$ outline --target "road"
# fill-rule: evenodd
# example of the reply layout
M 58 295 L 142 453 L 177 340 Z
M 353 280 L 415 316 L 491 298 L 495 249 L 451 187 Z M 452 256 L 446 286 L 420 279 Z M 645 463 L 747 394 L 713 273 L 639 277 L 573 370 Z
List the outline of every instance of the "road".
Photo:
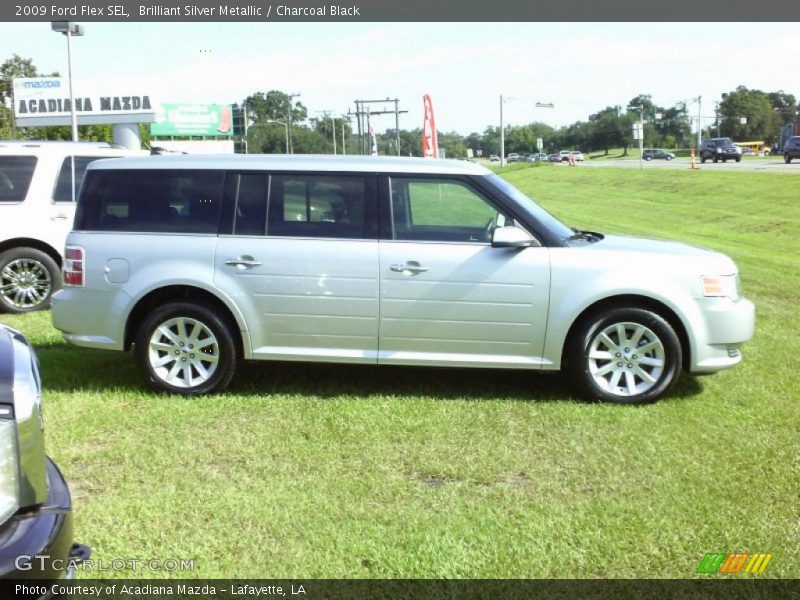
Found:
M 761 159 L 744 159 L 738 163 L 734 161 L 714 163 L 709 161 L 704 164 L 697 163 L 697 167 L 702 170 L 715 171 L 751 171 L 771 173 L 793 173 L 800 174 L 800 161 L 794 161 L 787 165 L 781 157 Z M 603 167 L 608 168 L 640 168 L 639 160 L 631 159 L 620 159 L 608 160 L 596 159 L 584 161 L 578 165 L 585 168 Z M 643 161 L 644 170 L 653 169 L 690 169 L 690 159 L 678 158 L 671 161 L 661 160 Z

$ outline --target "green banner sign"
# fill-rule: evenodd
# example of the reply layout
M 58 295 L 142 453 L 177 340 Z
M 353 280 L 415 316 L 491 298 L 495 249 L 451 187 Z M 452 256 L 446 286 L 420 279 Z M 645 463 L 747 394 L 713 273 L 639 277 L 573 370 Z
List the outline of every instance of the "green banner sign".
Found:
M 233 135 L 232 107 L 228 105 L 218 105 L 161 103 L 161 109 L 157 115 L 157 122 L 150 124 L 150 134 L 155 137 L 178 136 L 198 136 L 229 137 Z

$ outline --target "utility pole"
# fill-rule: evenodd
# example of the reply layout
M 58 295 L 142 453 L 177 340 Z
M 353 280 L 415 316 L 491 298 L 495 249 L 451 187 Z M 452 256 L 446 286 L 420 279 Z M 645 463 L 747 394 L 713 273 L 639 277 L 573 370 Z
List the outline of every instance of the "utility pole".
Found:
M 505 166 L 505 144 L 504 135 L 503 112 L 503 96 L 501 93 L 500 98 L 500 166 L 501 168 Z
M 717 129 L 717 136 L 721 138 L 720 128 L 719 107 L 719 101 L 715 101 L 715 118 Z
M 295 93 L 293 94 L 288 94 L 289 100 L 289 113 L 287 119 L 287 123 L 288 153 L 293 155 L 293 143 L 292 138 L 291 127 L 293 119 L 293 99 L 302 95 L 299 93 Z
M 702 96 L 698 96 L 697 100 L 698 102 L 698 121 L 697 144 L 697 148 L 699 152 L 702 141 Z
M 356 108 L 355 115 L 357 119 L 359 140 L 359 154 L 365 154 L 365 146 L 371 154 L 371 141 L 367 139 L 365 145 L 363 136 L 368 135 L 369 120 L 370 116 L 389 114 L 395 114 L 396 140 L 397 149 L 399 157 L 400 142 L 399 125 L 399 114 L 407 113 L 409 111 L 399 110 L 399 99 L 394 99 L 386 98 L 381 100 L 355 100 Z M 394 102 L 394 109 L 390 110 L 382 110 L 374 111 L 370 109 L 369 104 L 385 104 Z M 368 121 L 364 124 L 364 118 Z

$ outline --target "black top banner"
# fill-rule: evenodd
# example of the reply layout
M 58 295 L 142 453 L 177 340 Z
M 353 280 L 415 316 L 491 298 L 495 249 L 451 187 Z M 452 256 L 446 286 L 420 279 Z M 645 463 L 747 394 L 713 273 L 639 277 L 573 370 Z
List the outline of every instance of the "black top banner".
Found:
M 275 1 L 243 0 L 108 0 L 102 3 L 95 0 L 48 0 L 39 3 L 28 0 L 0 2 L 0 20 L 9 22 L 69 20 L 115 22 L 226 22 L 230 21 L 249 22 L 528 22 L 765 22 L 800 21 L 800 0 L 565 0 L 493 0 L 489 2 L 462 0 L 296 0 Z

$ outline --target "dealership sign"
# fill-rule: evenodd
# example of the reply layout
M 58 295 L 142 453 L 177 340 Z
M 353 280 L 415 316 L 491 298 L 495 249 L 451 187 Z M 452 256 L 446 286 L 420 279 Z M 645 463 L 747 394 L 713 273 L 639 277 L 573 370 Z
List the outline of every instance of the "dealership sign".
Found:
M 155 120 L 154 102 L 151 94 L 137 85 L 125 84 L 118 85 L 105 83 L 101 86 L 89 81 L 74 81 L 74 108 L 78 125 L 128 123 L 149 123 Z M 68 125 L 71 117 L 72 103 L 70 96 L 68 79 L 59 77 L 41 77 L 37 78 L 17 78 L 13 79 L 14 97 L 14 111 L 16 123 L 20 126 L 35 126 Z
M 220 136 L 229 137 L 233 135 L 232 116 L 232 107 L 228 105 L 204 104 L 184 104 L 162 103 L 159 108 L 156 121 L 150 125 L 150 135 L 160 137 L 211 136 L 216 137 Z

